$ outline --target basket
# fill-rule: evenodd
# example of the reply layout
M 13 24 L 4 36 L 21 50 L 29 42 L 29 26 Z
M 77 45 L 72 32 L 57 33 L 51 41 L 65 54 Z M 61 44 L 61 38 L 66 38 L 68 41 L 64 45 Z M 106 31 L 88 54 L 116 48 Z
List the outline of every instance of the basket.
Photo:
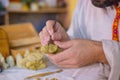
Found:
M 10 52 L 9 44 L 8 39 L 7 33 L 1 28 L 0 29 L 0 52 L 5 58 L 9 56 Z

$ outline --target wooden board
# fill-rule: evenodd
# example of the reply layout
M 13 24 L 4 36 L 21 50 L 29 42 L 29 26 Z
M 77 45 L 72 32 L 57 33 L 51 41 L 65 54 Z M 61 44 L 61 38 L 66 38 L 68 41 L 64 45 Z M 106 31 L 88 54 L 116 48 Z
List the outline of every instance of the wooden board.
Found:
M 31 23 L 25 23 L 23 24 L 16 24 L 10 25 L 0 26 L 0 27 L 6 31 L 8 35 L 10 46 L 12 48 L 23 46 L 37 43 L 40 43 L 40 40 L 37 32 Z

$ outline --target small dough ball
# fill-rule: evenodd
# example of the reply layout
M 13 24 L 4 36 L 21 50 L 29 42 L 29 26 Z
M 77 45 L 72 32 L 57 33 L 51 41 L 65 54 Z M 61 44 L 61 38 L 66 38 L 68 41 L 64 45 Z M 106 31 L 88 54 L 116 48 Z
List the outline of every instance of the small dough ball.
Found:
M 49 47 L 48 52 L 51 53 L 55 53 L 57 51 L 58 47 L 58 46 L 53 44 L 49 44 Z
M 27 69 L 36 70 L 38 70 L 34 67 L 36 66 L 31 66 Z
M 56 52 L 58 48 L 58 46 L 54 44 L 49 44 L 45 46 L 41 46 L 41 47 L 40 51 L 44 53 L 48 53 L 52 54 Z
M 33 63 L 31 62 L 27 62 L 26 65 L 26 67 L 29 67 L 33 65 Z
M 40 63 L 38 64 L 41 64 L 45 62 L 42 60 L 38 62 Z
M 40 51 L 46 53 L 48 53 L 49 46 L 47 45 L 45 46 L 41 46 Z
M 40 65 L 39 68 L 42 69 L 48 66 L 44 63 Z
M 64 51 L 62 49 L 58 47 L 57 51 L 55 52 L 58 53 Z

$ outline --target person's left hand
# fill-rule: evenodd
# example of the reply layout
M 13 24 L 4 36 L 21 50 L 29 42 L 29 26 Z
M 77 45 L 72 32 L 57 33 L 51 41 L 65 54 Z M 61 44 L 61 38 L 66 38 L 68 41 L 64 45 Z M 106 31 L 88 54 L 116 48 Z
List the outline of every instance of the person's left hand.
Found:
M 60 48 L 64 49 L 64 51 L 59 53 L 55 55 L 48 55 L 48 57 L 49 57 L 57 64 L 61 67 L 66 68 L 76 68 L 84 66 L 95 63 L 99 62 L 99 60 L 104 59 L 106 60 L 104 54 L 102 47 L 102 43 L 100 42 L 88 40 L 84 40 L 76 39 L 77 40 L 72 40 L 65 42 L 56 42 L 54 43 L 60 47 Z M 104 60 L 103 61 L 104 63 Z

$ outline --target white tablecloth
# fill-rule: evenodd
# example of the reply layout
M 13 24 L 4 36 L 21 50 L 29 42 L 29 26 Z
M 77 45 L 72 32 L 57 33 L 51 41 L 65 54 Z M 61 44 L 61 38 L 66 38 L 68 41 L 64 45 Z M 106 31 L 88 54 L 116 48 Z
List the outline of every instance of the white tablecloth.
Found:
M 88 66 L 77 69 L 62 69 L 64 70 L 60 73 L 56 73 L 58 74 L 51 75 L 44 77 L 44 78 L 48 77 L 46 78 L 54 78 L 54 77 L 59 79 L 60 80 L 107 80 L 107 78 L 104 71 L 105 70 L 103 65 L 101 64 L 94 64 L 89 66 Z M 24 78 L 25 78 L 32 75 L 41 73 L 51 71 L 55 71 L 59 69 L 57 66 L 50 62 L 47 63 L 49 63 L 47 68 L 45 69 L 40 70 L 36 71 L 29 70 L 16 67 L 12 68 L 10 68 L 1 73 L 0 74 L 0 80 L 24 80 Z M 75 78 L 73 79 L 72 77 L 74 76 Z M 34 80 L 36 79 L 31 79 Z M 46 79 L 42 79 L 44 80 Z

